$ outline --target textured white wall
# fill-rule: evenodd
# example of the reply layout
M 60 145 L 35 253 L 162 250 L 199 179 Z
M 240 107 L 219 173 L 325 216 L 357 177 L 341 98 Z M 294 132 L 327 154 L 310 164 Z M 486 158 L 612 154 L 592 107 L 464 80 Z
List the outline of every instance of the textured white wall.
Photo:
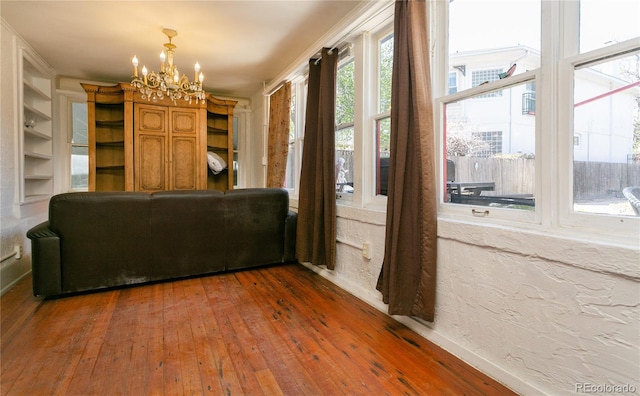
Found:
M 429 324 L 406 317 L 395 317 L 422 335 L 522 394 L 578 395 L 578 386 L 628 385 L 629 394 L 640 394 L 640 249 L 603 244 L 504 227 L 485 227 L 446 220 L 439 220 L 438 282 L 435 323 Z M 315 267 L 314 270 L 359 297 L 386 312 L 375 286 L 384 255 L 384 213 L 340 207 L 338 213 L 338 238 L 337 263 L 335 272 Z M 364 259 L 358 247 L 365 241 L 371 242 L 372 260 Z

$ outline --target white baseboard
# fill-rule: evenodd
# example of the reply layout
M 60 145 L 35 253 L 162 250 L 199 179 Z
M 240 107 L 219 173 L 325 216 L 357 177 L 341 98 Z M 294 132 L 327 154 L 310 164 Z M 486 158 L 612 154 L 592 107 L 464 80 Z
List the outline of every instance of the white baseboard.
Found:
M 499 366 L 460 345 L 432 328 L 426 323 L 410 317 L 389 315 L 394 319 L 405 325 L 427 340 L 437 345 L 483 373 L 508 387 L 517 393 L 525 395 L 545 395 L 546 393 L 510 373 Z M 326 266 L 317 266 L 306 262 L 301 264 L 373 307 L 388 315 L 388 306 L 383 303 L 381 294 L 377 291 L 367 290 L 361 286 L 349 281 L 340 278 L 335 272 L 326 269 Z
M 31 273 L 31 267 L 29 261 L 23 257 L 20 259 L 10 259 L 0 265 L 0 295 L 3 295 L 20 281 Z

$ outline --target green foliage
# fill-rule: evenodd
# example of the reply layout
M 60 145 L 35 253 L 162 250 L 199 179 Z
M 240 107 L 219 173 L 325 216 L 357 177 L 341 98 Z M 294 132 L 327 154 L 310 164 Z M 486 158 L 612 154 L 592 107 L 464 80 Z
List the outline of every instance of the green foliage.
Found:
M 352 59 L 351 61 L 339 67 L 337 75 L 336 111 L 336 125 L 340 125 L 349 123 L 353 123 L 354 119 L 355 95 L 354 77 L 355 69 L 355 63 Z
M 385 112 L 391 110 L 391 94 L 393 59 L 393 47 L 394 43 L 393 39 L 393 35 L 389 35 L 380 42 L 380 54 L 379 89 L 380 93 L 379 102 L 379 112 Z

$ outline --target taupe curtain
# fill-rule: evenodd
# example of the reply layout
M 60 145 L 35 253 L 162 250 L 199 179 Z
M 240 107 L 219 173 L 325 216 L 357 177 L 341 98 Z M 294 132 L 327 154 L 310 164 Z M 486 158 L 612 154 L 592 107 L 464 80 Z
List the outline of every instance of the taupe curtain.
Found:
M 283 86 L 270 96 L 269 102 L 270 106 L 269 115 L 268 143 L 267 158 L 267 187 L 275 187 L 280 188 L 284 187 L 288 152 L 289 143 L 291 88 L 291 83 L 287 82 Z
M 309 75 L 305 130 L 300 181 L 296 244 L 296 254 L 299 261 L 310 262 L 315 265 L 326 265 L 328 269 L 335 269 L 336 235 L 335 143 L 335 104 L 338 51 L 324 48 L 319 61 L 313 59 L 309 61 Z
M 378 280 L 377 289 L 382 292 L 384 302 L 389 304 L 389 314 L 415 316 L 433 322 L 435 306 L 437 226 L 435 156 L 432 103 L 430 79 L 426 1 L 410 0 L 406 1 L 396 1 L 394 27 L 394 49 L 391 108 L 391 136 L 388 197 L 385 242 L 385 251 L 382 269 Z

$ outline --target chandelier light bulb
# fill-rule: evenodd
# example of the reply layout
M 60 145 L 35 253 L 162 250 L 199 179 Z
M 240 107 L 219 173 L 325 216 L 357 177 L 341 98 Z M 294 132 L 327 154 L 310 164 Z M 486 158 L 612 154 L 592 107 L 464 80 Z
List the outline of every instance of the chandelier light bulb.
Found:
M 138 64 L 138 60 L 136 56 L 134 54 L 133 60 L 132 58 L 132 63 L 134 67 L 134 77 L 138 77 L 138 70 L 137 68 Z
M 199 81 L 201 84 L 204 78 L 202 71 L 199 75 Z

